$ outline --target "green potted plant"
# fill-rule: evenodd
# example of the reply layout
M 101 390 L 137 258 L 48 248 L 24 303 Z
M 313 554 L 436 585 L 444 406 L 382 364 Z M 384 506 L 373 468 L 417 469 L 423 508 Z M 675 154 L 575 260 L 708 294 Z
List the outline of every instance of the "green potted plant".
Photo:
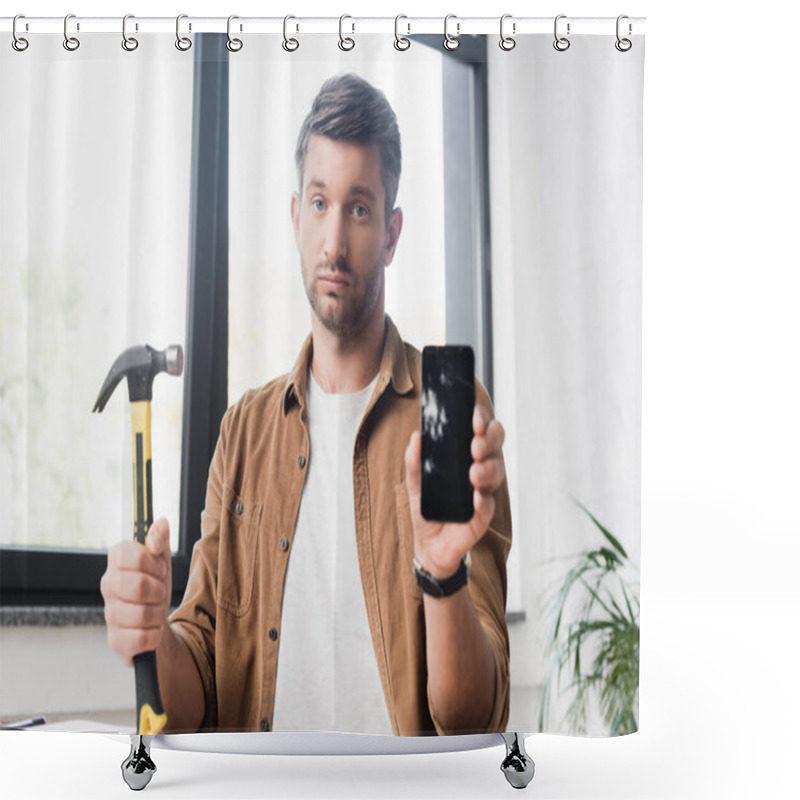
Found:
M 564 577 L 550 605 L 552 623 L 547 642 L 550 660 L 539 716 L 539 730 L 544 731 L 551 698 L 557 693 L 570 698 L 565 718 L 571 732 L 584 732 L 589 701 L 596 702 L 612 736 L 635 732 L 638 728 L 639 649 L 639 605 L 638 589 L 631 586 L 626 579 L 633 567 L 625 550 L 617 539 L 581 504 L 576 503 L 589 518 L 601 536 L 602 544 L 595 549 L 582 551 Z

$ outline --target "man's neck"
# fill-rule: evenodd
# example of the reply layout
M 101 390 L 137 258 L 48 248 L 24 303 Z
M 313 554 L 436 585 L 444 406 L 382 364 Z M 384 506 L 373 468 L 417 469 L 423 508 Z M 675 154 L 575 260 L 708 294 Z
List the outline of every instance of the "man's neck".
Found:
M 311 369 L 314 379 L 323 391 L 329 394 L 358 392 L 370 384 L 379 371 L 384 345 L 385 321 L 383 313 L 373 315 L 366 327 L 356 336 L 345 339 L 330 332 L 315 316 L 312 311 L 312 328 L 313 350 Z

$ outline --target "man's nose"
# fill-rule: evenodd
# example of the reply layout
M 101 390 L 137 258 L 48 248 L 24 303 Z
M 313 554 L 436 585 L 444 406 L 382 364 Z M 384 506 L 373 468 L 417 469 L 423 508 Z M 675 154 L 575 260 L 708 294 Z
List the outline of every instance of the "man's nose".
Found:
M 336 212 L 328 215 L 326 222 L 324 245 L 324 257 L 332 264 L 337 265 L 345 259 L 347 255 L 347 241 L 345 221 L 342 213 Z

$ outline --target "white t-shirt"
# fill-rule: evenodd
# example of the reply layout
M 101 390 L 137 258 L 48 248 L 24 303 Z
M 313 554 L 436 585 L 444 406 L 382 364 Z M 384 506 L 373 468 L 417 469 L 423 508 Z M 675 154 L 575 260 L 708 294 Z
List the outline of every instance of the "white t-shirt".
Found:
M 392 734 L 392 729 L 384 699 L 369 628 L 356 547 L 353 475 L 353 457 L 356 434 L 378 378 L 359 393 L 326 394 L 309 373 L 307 399 L 310 451 L 305 482 L 285 580 L 272 729 Z

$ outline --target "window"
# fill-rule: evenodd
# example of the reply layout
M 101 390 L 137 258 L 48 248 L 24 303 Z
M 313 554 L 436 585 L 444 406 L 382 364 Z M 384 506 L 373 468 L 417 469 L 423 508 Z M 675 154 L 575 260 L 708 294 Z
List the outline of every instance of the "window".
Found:
M 157 347 L 184 341 L 186 357 L 183 381 L 160 377 L 155 382 L 153 411 L 156 514 L 165 513 L 173 525 L 173 601 L 181 599 L 204 500 L 208 466 L 228 399 L 290 368 L 308 326 L 308 310 L 302 290 L 289 220 L 289 196 L 296 183 L 293 158 L 295 137 L 313 95 L 332 69 L 329 59 L 287 87 L 283 101 L 263 85 L 263 64 L 256 60 L 230 62 L 223 34 L 195 35 L 194 63 L 182 70 L 162 70 L 154 60 L 138 77 L 109 54 L 110 69 L 99 70 L 93 61 L 73 76 L 55 52 L 31 76 L 9 67 L 3 77 L 2 505 L 0 596 L 1 605 L 100 605 L 99 585 L 109 544 L 131 534 L 130 443 L 127 395 L 121 385 L 99 421 L 88 413 L 106 373 L 97 374 L 98 358 L 84 355 L 121 328 L 126 346 L 146 341 Z M 398 203 L 406 214 L 404 237 L 387 277 L 387 310 L 414 344 L 446 340 L 474 345 L 478 373 L 491 392 L 492 380 L 486 160 L 485 91 L 485 37 L 463 37 L 459 51 L 445 52 L 438 36 L 413 38 L 420 70 L 439 69 L 442 84 L 430 83 L 426 96 L 411 95 L 389 64 L 364 58 L 364 75 L 383 89 L 398 113 L 405 151 Z M 12 234 L 15 184 L 39 166 L 45 172 L 27 206 L 42 214 L 42 230 L 58 229 L 63 190 L 48 201 L 48 183 L 59 169 L 81 208 L 82 229 L 66 231 L 74 249 L 27 255 Z M 31 80 L 53 103 L 53 119 L 41 119 L 27 105 Z M 175 80 L 169 92 L 137 92 L 141 82 Z M 98 520 L 118 522 L 97 537 Z M 253 138 L 258 131 L 269 131 L 270 143 Z M 131 138 L 134 157 L 120 155 Z M 400 68 L 406 77 L 414 62 L 406 59 Z M 160 206 L 149 209 L 147 198 L 158 198 Z M 174 214 L 160 212 L 165 199 Z

